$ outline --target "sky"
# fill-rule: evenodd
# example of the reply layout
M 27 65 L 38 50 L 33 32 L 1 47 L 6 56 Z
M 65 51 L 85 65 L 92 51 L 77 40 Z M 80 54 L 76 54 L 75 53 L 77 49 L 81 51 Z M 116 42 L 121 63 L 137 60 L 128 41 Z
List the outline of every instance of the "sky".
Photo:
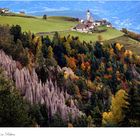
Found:
M 140 0 L 0 0 L 0 2 L 3 1 L 101 1 L 99 2 L 108 1 L 140 1 Z

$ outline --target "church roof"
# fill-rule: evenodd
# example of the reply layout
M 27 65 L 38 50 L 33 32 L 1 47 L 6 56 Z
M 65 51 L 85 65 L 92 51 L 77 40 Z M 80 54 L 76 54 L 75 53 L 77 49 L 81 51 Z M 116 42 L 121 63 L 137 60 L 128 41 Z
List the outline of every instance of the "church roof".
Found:
M 83 29 L 88 28 L 92 26 L 93 26 L 93 22 L 87 21 L 83 22 L 85 23 L 81 23 L 76 25 L 76 29 Z
M 86 28 L 86 25 L 83 23 L 79 24 L 77 24 L 76 27 L 76 29 L 82 29 Z

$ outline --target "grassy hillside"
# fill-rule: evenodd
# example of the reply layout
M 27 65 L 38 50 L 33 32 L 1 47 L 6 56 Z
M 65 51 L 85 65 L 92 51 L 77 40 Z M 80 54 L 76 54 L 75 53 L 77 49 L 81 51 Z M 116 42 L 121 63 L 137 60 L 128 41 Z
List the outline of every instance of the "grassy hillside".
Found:
M 106 42 L 113 42 L 111 43 L 116 42 L 118 42 L 124 45 L 125 48 L 134 52 L 135 54 L 140 55 L 140 50 L 139 52 L 140 48 L 140 42 L 137 41 L 126 36 L 123 36 L 119 37 L 112 39 Z
M 83 41 L 84 40 L 88 42 L 90 41 L 94 41 L 98 40 L 98 36 L 101 35 L 102 35 L 103 39 L 106 40 L 107 40 L 118 37 L 123 35 L 123 33 L 115 29 L 109 28 L 108 27 L 106 32 L 98 33 L 89 34 L 87 33 L 82 33 L 74 31 L 67 32 L 63 32 L 59 33 L 63 36 L 66 36 L 70 34 L 70 35 L 75 36 L 79 36 L 80 40 Z
M 11 25 L 15 24 L 14 25 L 18 24 L 22 27 L 23 31 L 29 31 L 29 30 L 35 33 L 40 32 L 45 32 L 54 31 L 65 30 L 69 29 L 75 25 L 77 24 L 77 22 L 69 21 L 65 20 L 67 19 L 59 18 L 49 18 L 46 20 L 44 20 L 40 18 L 32 18 L 18 17 L 4 16 L 0 16 L 0 24 L 7 24 Z
M 0 24 L 5 24 L 14 25 L 18 24 L 22 27 L 23 31 L 29 31 L 36 33 L 41 32 L 62 31 L 64 30 L 64 31 L 59 33 L 63 36 L 66 36 L 70 34 L 71 35 L 75 36 L 79 36 L 80 40 L 83 41 L 96 41 L 98 37 L 99 34 L 102 35 L 103 39 L 106 40 L 107 40 L 118 37 L 123 35 L 123 33 L 115 29 L 107 28 L 107 31 L 105 32 L 99 33 L 95 33 L 91 34 L 83 33 L 72 31 L 66 31 L 65 30 L 69 30 L 70 28 L 74 26 L 78 23 L 74 18 L 66 17 L 58 17 L 56 16 L 52 17 L 48 17 L 48 19 L 47 20 L 43 20 L 42 17 L 34 18 L 19 17 L 13 16 L 15 17 L 9 16 L 0 16 Z M 104 28 L 106 28 L 105 26 Z

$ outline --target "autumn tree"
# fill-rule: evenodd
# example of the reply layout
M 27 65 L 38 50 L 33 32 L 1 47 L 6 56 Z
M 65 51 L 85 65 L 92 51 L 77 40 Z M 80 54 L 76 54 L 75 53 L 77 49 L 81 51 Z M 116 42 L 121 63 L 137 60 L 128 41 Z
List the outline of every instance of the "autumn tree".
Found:
M 109 112 L 104 112 L 103 114 L 103 118 L 102 122 L 103 126 L 118 126 L 121 121 L 122 121 L 124 117 L 124 113 L 123 112 L 122 107 L 124 107 L 127 102 L 125 101 L 124 97 L 126 96 L 126 92 L 125 91 L 121 89 L 121 90 L 118 91 L 115 96 L 112 97 L 111 107 Z
M 69 43 L 67 42 L 65 42 L 64 45 L 66 55 L 70 56 L 71 52 L 71 47 Z
M 89 115 L 87 118 L 88 127 L 93 127 L 93 120 L 91 116 Z
M 36 65 L 38 66 L 42 66 L 44 62 L 44 60 L 42 50 L 42 41 L 40 37 L 39 37 L 37 41 L 36 54 Z
M 90 63 L 88 62 L 84 62 L 81 64 L 81 68 L 84 72 L 84 76 L 86 77 L 87 80 L 91 69 Z
M 47 55 L 47 59 L 45 61 L 46 66 L 56 66 L 57 64 L 57 62 L 54 57 L 53 49 L 50 45 L 48 48 Z
M 115 47 L 120 51 L 121 51 L 121 50 L 123 47 L 124 46 L 119 43 L 116 43 Z
M 76 59 L 73 57 L 69 57 L 65 56 L 67 61 L 67 66 L 70 67 L 74 72 L 76 68 Z
M 49 46 L 48 49 L 48 56 L 46 57 L 51 58 L 52 58 L 54 54 L 53 55 L 53 50 L 51 46 Z

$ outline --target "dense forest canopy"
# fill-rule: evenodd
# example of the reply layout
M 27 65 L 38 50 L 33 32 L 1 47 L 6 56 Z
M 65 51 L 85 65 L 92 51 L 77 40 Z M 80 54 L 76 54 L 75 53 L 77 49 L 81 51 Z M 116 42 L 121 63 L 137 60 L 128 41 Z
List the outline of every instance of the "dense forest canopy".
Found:
M 78 37 L 69 36 L 65 37 L 61 37 L 56 31 L 52 39 L 48 36 L 37 36 L 29 32 L 22 32 L 21 26 L 17 25 L 15 26 L 0 26 L 0 66 L 4 71 L 0 85 L 0 104 L 3 104 L 3 100 L 5 100 L 4 105 L 5 110 L 4 111 L 1 105 L 0 112 L 0 126 L 58 126 L 79 127 L 122 126 L 140 126 L 140 57 L 136 55 L 131 51 L 125 49 L 123 45 L 118 42 L 110 44 L 106 43 L 100 35 L 98 42 L 81 42 Z M 16 112 L 18 117 L 14 119 L 15 115 L 11 121 L 8 115 L 4 118 L 4 112 L 11 114 Z M 7 87 L 7 80 L 11 82 L 15 90 Z M 9 100 L 12 105 L 10 110 L 7 109 Z M 21 105 L 17 106 L 19 101 Z M 20 117 L 19 114 L 23 114 Z M 7 125 L 7 119 L 9 123 Z M 20 112 L 23 107 L 24 109 Z

